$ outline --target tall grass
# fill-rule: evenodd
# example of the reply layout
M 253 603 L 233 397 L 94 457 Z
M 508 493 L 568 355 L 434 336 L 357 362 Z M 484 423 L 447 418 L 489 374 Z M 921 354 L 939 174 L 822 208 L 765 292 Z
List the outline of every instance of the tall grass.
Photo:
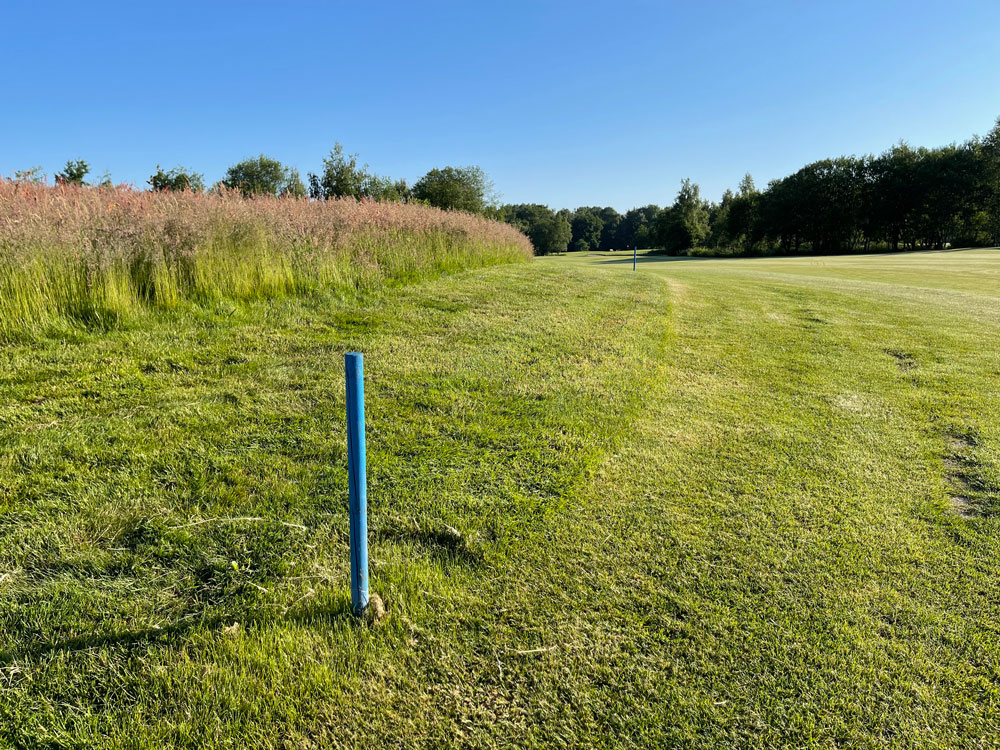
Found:
M 526 259 L 533 253 L 529 240 L 510 226 L 468 214 L 441 211 L 427 206 L 343 200 L 320 202 L 282 198 L 244 199 L 235 194 L 154 193 L 131 190 L 38 185 L 0 180 L 0 336 L 7 337 L 66 323 L 109 328 L 152 307 L 171 308 L 183 303 L 203 304 L 221 300 L 254 300 L 331 288 L 363 290 L 465 268 Z

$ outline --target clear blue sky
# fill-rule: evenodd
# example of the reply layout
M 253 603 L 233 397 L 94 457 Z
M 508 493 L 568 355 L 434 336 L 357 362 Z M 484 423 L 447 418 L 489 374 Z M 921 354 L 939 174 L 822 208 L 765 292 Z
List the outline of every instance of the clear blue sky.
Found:
M 987 131 L 1000 113 L 1000 2 L 934 2 L 628 2 L 307 2 L 0 2 L 6 69 L 0 81 L 0 175 L 39 163 L 51 175 L 69 158 L 85 158 L 97 173 L 142 186 L 156 165 L 192 167 L 214 182 L 233 161 L 263 152 L 305 172 L 316 170 L 336 140 L 380 173 L 414 180 L 433 166 L 477 164 L 487 170 L 506 202 L 542 202 L 554 208 L 609 204 L 621 210 L 652 202 L 670 204 L 682 177 L 691 176 L 713 200 L 749 170 L 760 185 L 824 156 L 881 151 L 902 138 L 916 145 L 941 145 Z

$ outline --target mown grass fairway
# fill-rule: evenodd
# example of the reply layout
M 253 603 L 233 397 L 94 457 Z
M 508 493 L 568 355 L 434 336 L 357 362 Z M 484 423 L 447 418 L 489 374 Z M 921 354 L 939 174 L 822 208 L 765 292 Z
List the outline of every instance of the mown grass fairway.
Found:
M 995 747 L 1000 722 L 1000 250 L 889 256 L 720 261 L 641 258 L 637 272 L 621 257 L 560 258 L 474 271 L 351 302 L 326 296 L 150 315 L 130 329 L 5 345 L 0 363 L 0 742 L 13 747 L 368 747 L 376 746 Z M 372 588 L 388 606 L 387 618 L 371 626 L 349 616 L 343 363 L 348 348 L 366 352 Z

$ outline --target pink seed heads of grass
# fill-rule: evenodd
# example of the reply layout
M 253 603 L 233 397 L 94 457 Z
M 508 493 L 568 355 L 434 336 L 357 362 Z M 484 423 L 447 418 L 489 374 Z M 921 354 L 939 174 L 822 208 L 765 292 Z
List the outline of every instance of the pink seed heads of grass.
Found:
M 182 301 L 264 298 L 328 287 L 367 288 L 459 269 L 527 259 L 533 254 L 529 239 L 509 225 L 470 214 L 443 211 L 425 205 L 339 199 L 324 201 L 274 197 L 242 198 L 237 193 L 151 192 L 120 188 L 95 188 L 66 185 L 49 186 L 0 179 L 0 334 L 15 334 L 57 322 L 112 324 L 153 305 L 171 307 Z

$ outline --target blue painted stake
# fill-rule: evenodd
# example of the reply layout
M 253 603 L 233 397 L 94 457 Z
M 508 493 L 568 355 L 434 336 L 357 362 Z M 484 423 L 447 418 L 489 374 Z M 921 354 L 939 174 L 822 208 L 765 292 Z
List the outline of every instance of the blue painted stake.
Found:
M 368 605 L 369 597 L 367 533 L 367 497 L 364 407 L 363 354 L 352 352 L 345 355 L 348 459 L 349 479 L 349 510 L 352 608 L 355 615 L 360 615 Z
M 633 262 L 633 271 L 637 270 L 636 269 L 637 246 L 634 245 Z

